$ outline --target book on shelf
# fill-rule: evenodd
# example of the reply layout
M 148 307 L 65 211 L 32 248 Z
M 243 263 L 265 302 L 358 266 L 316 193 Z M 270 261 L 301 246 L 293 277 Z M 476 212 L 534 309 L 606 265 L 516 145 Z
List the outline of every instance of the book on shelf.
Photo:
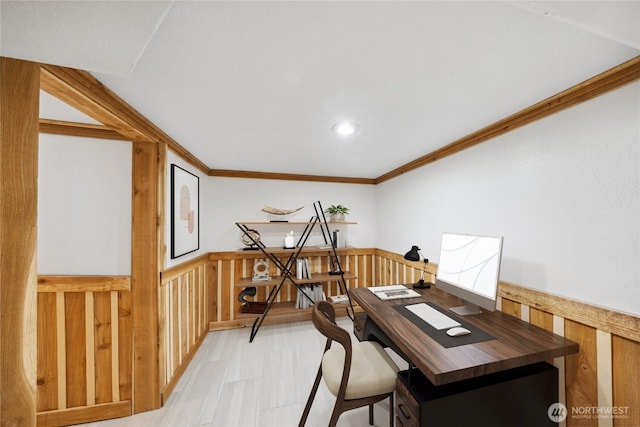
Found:
M 296 261 L 296 279 L 311 279 L 312 277 L 310 263 L 308 258 L 298 258 Z
M 308 284 L 306 285 L 299 285 L 297 294 L 296 303 L 296 308 L 300 309 L 304 309 L 312 307 L 316 302 L 320 301 L 324 301 L 326 298 L 321 284 Z
M 345 303 L 349 300 L 347 295 L 336 295 L 334 296 L 330 296 L 329 299 L 332 303 L 337 304 L 341 303 Z

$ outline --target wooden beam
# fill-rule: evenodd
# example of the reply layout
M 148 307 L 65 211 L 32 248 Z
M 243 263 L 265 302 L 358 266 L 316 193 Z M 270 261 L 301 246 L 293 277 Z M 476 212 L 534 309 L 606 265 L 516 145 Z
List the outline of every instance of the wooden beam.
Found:
M 259 172 L 232 170 L 218 169 L 210 169 L 208 173 L 209 176 L 223 177 L 242 178 L 264 179 L 298 181 L 325 182 L 341 183 L 360 184 L 376 184 L 375 180 L 371 178 L 359 178 L 347 177 L 327 176 L 281 173 Z
M 143 117 L 129 106 L 120 98 L 103 85 L 89 73 L 71 68 L 42 64 L 41 79 L 41 87 L 45 91 L 133 141 L 156 141 L 150 128 Z
M 38 159 L 39 64 L 30 62 L 0 57 L 0 190 L 0 426 L 36 426 L 37 331 L 36 324 L 37 305 L 36 280 L 37 181 Z
M 527 305 L 533 308 L 573 320 L 582 324 L 629 339 L 640 342 L 640 317 L 635 316 L 561 297 L 504 282 L 499 282 L 498 295 L 504 298 Z
M 101 404 L 48 411 L 38 413 L 37 422 L 38 427 L 63 426 L 91 422 L 98 419 L 104 420 L 123 417 L 131 414 L 131 401 L 121 401 Z
M 159 280 L 158 259 L 158 221 L 158 199 L 157 167 L 158 145 L 146 142 L 133 142 L 133 185 L 132 230 L 132 293 L 133 351 L 133 412 L 138 413 L 159 408 L 161 404 L 161 392 L 159 382 L 159 364 L 158 295 Z
M 96 138 L 112 140 L 121 140 L 128 141 L 128 138 L 103 125 L 89 124 L 46 119 L 41 118 L 39 125 L 39 132 L 42 133 L 54 134 L 81 137 Z
M 131 280 L 129 276 L 67 276 L 39 275 L 37 281 L 38 281 L 37 292 L 84 292 L 88 291 L 93 292 L 126 291 L 131 291 Z
M 209 167 L 202 162 L 150 121 L 87 72 L 70 68 L 46 64 L 42 64 L 41 81 L 42 89 L 59 99 L 98 121 L 131 141 L 137 141 L 156 142 L 163 141 L 167 143 L 170 149 L 205 173 L 209 172 Z
M 383 182 L 476 145 L 560 111 L 596 97 L 632 82 L 640 78 L 640 56 L 633 59 L 600 74 L 508 117 L 470 134 L 393 170 L 375 179 L 376 184 Z

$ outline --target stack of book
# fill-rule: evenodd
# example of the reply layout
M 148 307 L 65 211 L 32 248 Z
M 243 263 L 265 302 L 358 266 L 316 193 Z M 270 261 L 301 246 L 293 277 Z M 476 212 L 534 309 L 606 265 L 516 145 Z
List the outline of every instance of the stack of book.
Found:
M 318 301 L 324 301 L 326 298 L 321 284 L 309 284 L 305 285 L 300 285 L 298 289 L 297 297 L 296 302 L 296 308 L 303 309 L 311 307 Z
M 309 260 L 308 258 L 298 258 L 296 261 L 296 279 L 311 279 L 311 270 Z

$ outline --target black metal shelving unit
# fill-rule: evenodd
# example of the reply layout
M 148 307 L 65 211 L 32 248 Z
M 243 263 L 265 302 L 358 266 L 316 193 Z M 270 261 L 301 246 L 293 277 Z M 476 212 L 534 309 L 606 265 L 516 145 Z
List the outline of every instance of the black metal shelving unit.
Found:
M 292 271 L 296 261 L 315 227 L 320 227 L 325 245 L 330 246 L 328 250 L 333 270 L 329 273 L 339 284 L 340 290 L 348 299 L 348 304 L 345 308 L 347 314 L 353 321 L 354 317 L 354 309 L 347 288 L 343 270 L 334 244 L 331 238 L 331 233 L 320 201 L 313 202 L 314 214 L 306 224 L 304 229 L 293 250 L 285 262 L 273 254 L 269 247 L 265 246 L 259 239 L 255 239 L 249 227 L 244 222 L 236 222 L 236 224 L 244 234 L 282 273 L 278 284 L 271 289 L 267 298 L 264 312 L 256 318 L 251 329 L 250 342 L 252 342 L 270 311 L 280 291 L 285 283 L 290 282 L 298 289 L 303 290 Z M 313 304 L 313 300 L 303 291 L 301 292 Z

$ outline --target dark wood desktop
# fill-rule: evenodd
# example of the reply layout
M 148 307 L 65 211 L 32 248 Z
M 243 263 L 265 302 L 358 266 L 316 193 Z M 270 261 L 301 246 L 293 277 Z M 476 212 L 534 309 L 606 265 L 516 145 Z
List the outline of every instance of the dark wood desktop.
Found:
M 415 289 L 423 298 L 381 300 L 366 288 L 350 289 L 350 295 L 368 316 L 393 342 L 409 360 L 416 367 L 436 386 L 527 365 L 542 361 L 552 361 L 553 358 L 578 352 L 578 344 L 572 341 L 511 316 L 498 312 L 489 312 L 483 309 L 481 314 L 462 317 L 465 321 L 492 335 L 495 339 L 472 344 L 449 348 L 445 348 L 424 332 L 410 320 L 395 310 L 392 306 L 426 302 L 431 302 L 445 309 L 462 305 L 462 300 L 432 286 L 428 289 Z M 455 318 L 455 313 L 448 313 Z
M 427 302 L 445 309 L 462 305 L 464 301 L 434 287 L 418 290 L 420 297 L 389 300 L 381 300 L 370 291 L 362 288 L 349 290 L 351 297 L 365 312 L 358 314 L 354 323 L 356 335 L 361 339 L 374 339 L 390 347 L 409 362 L 409 370 L 399 372 L 396 384 L 396 425 L 400 427 L 466 427 L 471 426 L 511 427 L 515 425 L 526 427 L 556 426 L 558 419 L 553 418 L 561 413 L 553 408 L 559 399 L 557 369 L 549 363 L 555 358 L 578 352 L 578 345 L 572 341 L 503 313 L 483 310 L 482 314 L 460 317 L 444 309 L 445 314 L 461 322 L 472 333 L 463 337 L 448 337 L 444 331 L 436 331 L 420 319 L 411 316 L 403 305 Z

